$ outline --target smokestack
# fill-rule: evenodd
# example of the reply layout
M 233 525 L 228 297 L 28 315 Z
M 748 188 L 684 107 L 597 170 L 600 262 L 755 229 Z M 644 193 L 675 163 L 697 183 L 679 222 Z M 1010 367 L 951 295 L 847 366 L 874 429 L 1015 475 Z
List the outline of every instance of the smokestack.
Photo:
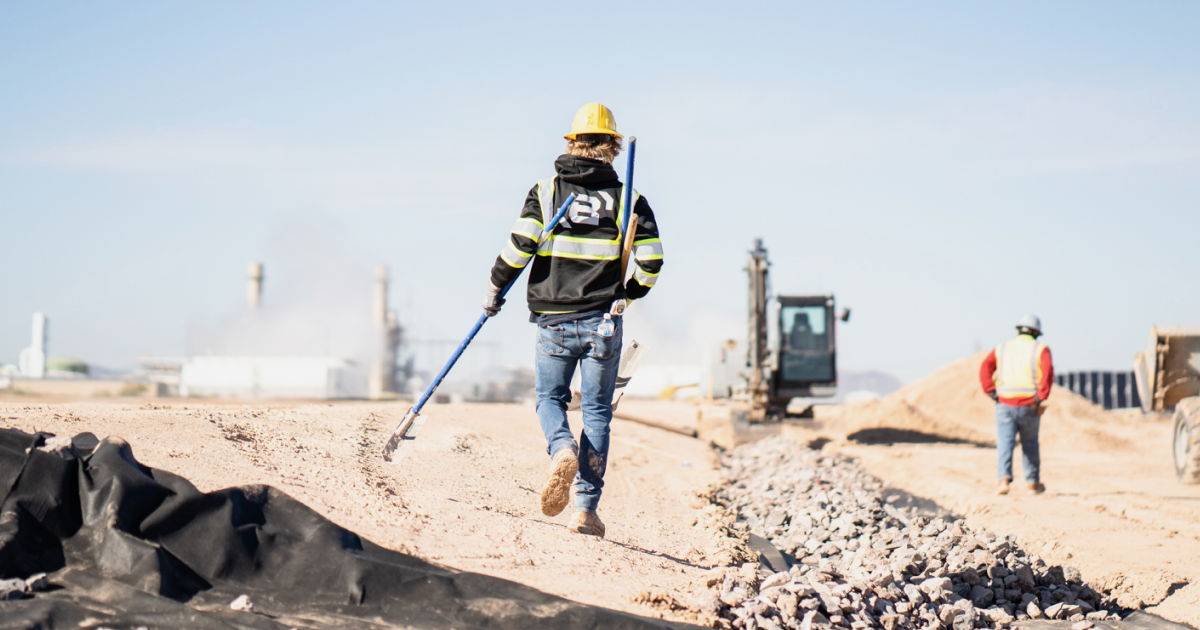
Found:
M 24 349 L 19 355 L 19 371 L 24 377 L 39 379 L 44 378 L 46 374 L 46 356 L 48 344 L 48 318 L 42 313 L 33 313 L 32 326 L 32 336 L 31 347 Z
M 387 323 L 387 314 L 389 275 L 387 267 L 382 265 L 375 268 L 375 277 L 374 300 L 372 314 L 372 322 L 377 327 L 384 327 Z
M 263 265 L 260 263 L 250 263 L 248 269 L 247 299 L 249 312 L 253 314 L 257 311 L 260 303 L 262 288 L 262 284 L 264 276 L 263 271 Z
M 396 360 L 399 343 L 399 329 L 394 312 L 388 312 L 389 273 L 385 266 L 377 266 L 375 272 L 374 299 L 372 309 L 372 319 L 375 338 L 379 346 L 379 354 L 370 371 L 368 383 L 368 396 L 373 399 L 393 397 L 396 389 Z

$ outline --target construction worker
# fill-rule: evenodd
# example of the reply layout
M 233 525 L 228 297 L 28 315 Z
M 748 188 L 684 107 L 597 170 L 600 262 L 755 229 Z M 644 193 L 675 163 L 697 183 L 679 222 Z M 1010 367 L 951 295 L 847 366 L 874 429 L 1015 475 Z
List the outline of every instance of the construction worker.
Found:
M 997 431 L 999 494 L 1007 494 L 1013 477 L 1012 468 L 1013 452 L 1018 434 L 1021 442 L 1023 468 L 1029 491 L 1040 494 L 1046 489 L 1040 480 L 1040 457 L 1038 437 L 1042 404 L 1048 397 L 1053 381 L 1053 367 L 1049 348 L 1037 339 L 1042 333 L 1040 319 L 1033 314 L 1023 317 L 1017 324 L 1017 337 L 999 345 L 989 353 L 980 368 L 980 379 L 984 392 L 996 401 L 995 412 Z
M 574 492 L 574 510 L 568 528 L 578 533 L 603 537 L 606 529 L 597 512 L 607 461 L 613 398 L 622 347 L 622 314 L 629 300 L 643 298 L 654 285 L 663 263 L 663 252 L 654 215 L 645 197 L 632 193 L 636 222 L 629 227 L 636 236 L 633 244 L 634 272 L 627 282 L 622 276 L 624 188 L 611 164 L 623 147 L 611 110 L 598 103 L 588 103 L 577 111 L 567 140 L 566 153 L 555 160 L 556 176 L 539 181 L 529 192 L 522 211 L 492 269 L 483 309 L 492 317 L 505 302 L 498 294 L 526 265 L 532 263 L 527 292 L 530 321 L 539 325 L 535 356 L 537 413 L 552 462 L 540 496 L 541 511 L 549 517 L 562 513 Z M 577 444 L 568 424 L 566 411 L 572 396 L 570 386 L 577 365 L 581 369 L 583 430 Z M 577 195 L 566 216 L 539 247 L 537 238 L 571 193 Z

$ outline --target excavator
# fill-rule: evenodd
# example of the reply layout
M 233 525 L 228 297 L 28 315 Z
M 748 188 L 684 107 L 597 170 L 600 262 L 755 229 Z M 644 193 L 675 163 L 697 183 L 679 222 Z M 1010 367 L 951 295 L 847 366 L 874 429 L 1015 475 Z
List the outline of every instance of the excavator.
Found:
M 1181 482 L 1192 484 L 1200 484 L 1200 326 L 1152 326 L 1146 350 L 1136 355 L 1134 362 L 1135 380 L 1144 413 L 1174 413 L 1174 426 L 1172 450 L 1176 473 Z
M 850 314 L 849 308 L 836 313 L 834 295 L 773 295 L 770 285 L 768 253 L 761 239 L 756 239 L 750 252 L 746 269 L 749 281 L 748 335 L 743 354 L 736 340 L 723 341 L 713 352 L 707 387 L 710 398 L 729 398 L 735 404 L 731 412 L 735 421 L 758 423 L 779 421 L 786 417 L 812 417 L 812 406 L 789 416 L 788 407 L 793 398 L 814 398 L 835 396 L 837 383 L 836 350 L 836 321 L 848 322 Z

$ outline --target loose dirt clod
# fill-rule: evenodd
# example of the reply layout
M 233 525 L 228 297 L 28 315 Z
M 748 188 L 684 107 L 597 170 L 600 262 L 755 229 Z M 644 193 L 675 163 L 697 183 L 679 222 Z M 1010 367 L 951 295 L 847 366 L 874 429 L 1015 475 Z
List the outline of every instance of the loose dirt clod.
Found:
M 29 592 L 43 591 L 49 588 L 50 584 L 46 573 L 37 573 L 25 579 L 26 589 Z
M 27 590 L 27 585 L 25 581 L 21 579 L 8 579 L 4 580 L 0 580 L 0 601 L 12 599 L 19 599 L 24 596 Z
M 237 611 L 253 612 L 254 608 L 254 605 L 248 595 L 242 594 L 231 602 L 230 607 L 232 610 Z

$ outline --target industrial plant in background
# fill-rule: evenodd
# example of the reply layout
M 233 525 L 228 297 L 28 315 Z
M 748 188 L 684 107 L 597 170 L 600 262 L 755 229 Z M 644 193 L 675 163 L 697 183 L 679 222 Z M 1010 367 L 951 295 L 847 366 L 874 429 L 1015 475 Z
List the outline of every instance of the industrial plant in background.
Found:
M 386 267 L 376 267 L 373 295 L 322 295 L 308 304 L 273 305 L 263 299 L 264 269 L 260 263 L 249 265 L 246 312 L 200 342 L 206 351 L 180 361 L 145 359 L 141 362 L 149 380 L 162 382 L 170 391 L 174 365 L 178 365 L 178 395 L 185 397 L 251 399 L 301 398 L 306 399 L 386 399 L 398 396 L 411 370 L 411 361 L 404 370 L 398 369 L 398 355 L 403 335 L 395 311 L 388 309 L 389 275 Z M 348 288 L 340 285 L 333 288 L 339 292 Z
M 31 346 L 22 350 L 19 357 L 19 373 L 23 378 L 40 379 L 45 378 L 47 370 L 48 321 L 44 314 L 39 312 L 33 315 L 32 334 L 32 341 Z
M 30 346 L 21 350 L 17 365 L 0 365 L 0 390 L 33 393 L 69 394 L 81 391 L 91 394 L 95 383 L 79 384 L 89 378 L 91 370 L 87 364 L 75 358 L 49 355 L 49 318 L 40 311 L 32 315 L 32 336 Z

